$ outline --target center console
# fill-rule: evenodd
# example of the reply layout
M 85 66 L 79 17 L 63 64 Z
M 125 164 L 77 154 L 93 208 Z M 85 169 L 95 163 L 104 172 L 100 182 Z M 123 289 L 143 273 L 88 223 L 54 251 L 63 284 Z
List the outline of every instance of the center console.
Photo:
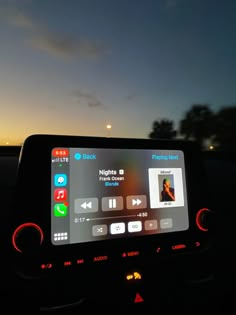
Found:
M 210 226 L 212 212 L 208 195 L 206 179 L 199 149 L 194 142 L 156 140 L 89 137 L 53 135 L 32 135 L 25 140 L 20 156 L 17 178 L 16 192 L 12 207 L 11 242 L 13 267 L 17 274 L 40 287 L 42 305 L 56 305 L 73 301 L 84 301 L 90 298 L 101 301 L 111 301 L 118 298 L 119 302 L 139 303 L 145 300 L 144 296 L 148 291 L 148 298 L 155 299 L 150 289 L 155 282 L 163 288 L 162 292 L 194 274 L 200 277 L 206 269 L 196 272 L 199 267 L 199 259 L 203 259 L 211 247 Z

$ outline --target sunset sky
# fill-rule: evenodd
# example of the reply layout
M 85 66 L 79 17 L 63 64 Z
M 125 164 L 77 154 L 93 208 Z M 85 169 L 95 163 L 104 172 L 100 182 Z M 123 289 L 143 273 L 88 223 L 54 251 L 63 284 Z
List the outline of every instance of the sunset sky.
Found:
M 115 137 L 135 137 L 146 138 L 151 130 L 152 122 L 156 119 L 168 118 L 174 121 L 176 129 L 185 112 L 193 103 L 210 104 L 215 111 L 223 105 L 236 105 L 236 1 L 232 0 L 42 0 L 0 0 L 0 144 L 12 144 L 21 143 L 29 134 L 38 133 L 69 134 L 107 136 L 107 123 L 112 124 L 111 135 Z

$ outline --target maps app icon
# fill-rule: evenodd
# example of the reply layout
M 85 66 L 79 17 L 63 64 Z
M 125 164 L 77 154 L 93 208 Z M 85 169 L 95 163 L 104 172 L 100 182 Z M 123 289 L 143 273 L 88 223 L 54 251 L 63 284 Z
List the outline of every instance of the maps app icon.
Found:
M 58 187 L 66 186 L 67 182 L 67 175 L 65 174 L 56 174 L 54 177 L 54 185 Z

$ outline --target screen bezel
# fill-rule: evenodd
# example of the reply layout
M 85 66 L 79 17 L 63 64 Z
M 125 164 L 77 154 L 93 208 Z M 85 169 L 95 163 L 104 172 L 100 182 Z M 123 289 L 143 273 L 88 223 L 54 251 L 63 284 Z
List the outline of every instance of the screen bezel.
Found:
M 52 149 L 51 178 L 51 198 L 52 202 L 51 209 L 51 238 L 53 246 L 62 246 L 66 244 L 93 242 L 104 240 L 175 232 L 184 231 L 189 228 L 188 209 L 185 173 L 184 154 L 182 150 L 123 149 L 99 148 L 85 148 L 57 147 Z M 172 176 L 175 180 L 174 187 L 176 194 L 176 200 L 172 202 L 162 202 L 158 197 L 162 191 L 160 187 L 164 178 Z M 54 213 L 54 208 L 63 204 L 68 205 L 67 214 L 59 218 Z M 105 204 L 105 211 L 103 201 L 117 199 L 121 209 L 112 209 Z M 160 219 L 167 219 L 175 221 L 173 225 L 165 229 L 160 227 Z M 110 229 L 112 225 L 124 224 L 124 231 L 120 233 L 112 233 Z M 136 221 L 140 224 L 141 230 L 127 231 L 127 225 Z M 54 175 L 58 176 L 59 173 L 67 178 L 67 182 L 62 185 L 54 181 Z M 54 233 L 59 233 L 63 231 L 68 233 L 66 239 L 54 240 Z M 98 226 L 106 229 L 104 234 L 92 235 L 92 229 Z M 132 197 L 141 198 L 141 207 L 135 206 L 130 204 Z M 145 220 L 155 220 L 157 227 L 149 230 L 144 224 L 149 223 Z M 112 183 L 113 176 L 122 178 L 116 180 L 117 187 L 107 187 L 106 182 Z M 83 208 L 88 201 L 94 205 L 94 209 Z M 103 175 L 106 168 L 112 175 Z M 75 224 L 74 220 L 84 220 L 82 222 Z M 161 156 L 166 161 L 158 161 Z M 119 176 L 120 169 L 125 173 Z M 73 156 L 79 154 L 79 158 Z M 167 175 L 169 171 L 173 175 Z M 59 191 L 62 199 L 58 195 Z M 142 208 L 143 201 L 145 205 Z
M 193 241 L 197 238 L 200 239 L 206 236 L 196 227 L 195 220 L 197 211 L 208 204 L 207 191 L 203 188 L 202 182 L 205 178 L 204 170 L 201 157 L 201 153 L 198 146 L 194 142 L 181 140 L 157 140 L 151 139 L 90 137 L 80 136 L 50 135 L 32 135 L 26 139 L 22 147 L 20 156 L 17 180 L 17 199 L 19 204 L 23 203 L 25 207 L 21 210 L 21 214 L 29 221 L 36 222 L 42 229 L 44 233 L 44 241 L 41 247 L 41 257 L 58 257 L 63 253 L 64 255 L 73 256 L 79 251 L 82 255 L 94 255 L 104 253 L 111 253 L 115 255 L 114 250 L 118 253 L 125 249 L 130 250 L 137 248 L 147 254 L 149 247 L 152 248 L 152 244 L 170 244 L 188 241 Z M 175 232 L 151 235 L 137 236 L 126 238 L 103 240 L 94 242 L 54 246 L 51 242 L 51 150 L 56 147 L 66 147 L 105 148 L 140 149 L 179 150 L 183 151 L 185 168 L 189 223 L 189 230 Z M 37 199 L 37 192 L 41 192 L 43 198 L 32 204 L 29 196 L 33 197 Z M 35 168 L 40 176 L 40 180 L 43 185 L 39 183 L 35 184 Z M 15 216 L 16 225 L 21 223 L 22 217 Z

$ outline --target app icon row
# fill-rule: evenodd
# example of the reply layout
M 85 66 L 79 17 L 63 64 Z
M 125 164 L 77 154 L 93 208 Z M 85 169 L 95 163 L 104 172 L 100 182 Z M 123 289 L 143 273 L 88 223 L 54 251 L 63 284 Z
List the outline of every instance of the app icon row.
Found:
M 54 196 L 54 201 L 58 203 L 55 204 L 54 205 L 54 216 L 57 217 L 67 216 L 68 212 L 68 207 L 66 203 L 68 196 L 67 189 L 63 187 L 67 185 L 67 175 L 63 173 L 59 173 L 61 174 L 55 174 L 54 177 L 54 186 L 58 187 L 55 190 L 54 188 L 53 198 Z M 65 202 L 63 203 L 59 203 L 60 202 Z

